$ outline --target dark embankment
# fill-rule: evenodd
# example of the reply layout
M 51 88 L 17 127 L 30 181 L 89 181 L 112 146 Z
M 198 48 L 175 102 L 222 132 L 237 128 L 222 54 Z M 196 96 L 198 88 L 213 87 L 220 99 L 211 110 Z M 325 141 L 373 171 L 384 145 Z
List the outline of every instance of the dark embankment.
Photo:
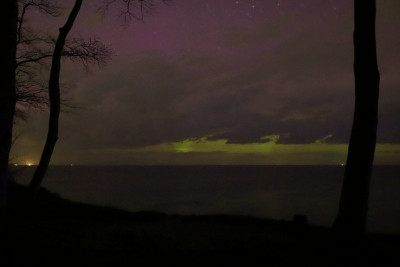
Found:
M 343 246 L 329 229 L 307 225 L 300 215 L 294 222 L 279 221 L 252 217 L 223 215 L 191 216 L 169 215 L 153 212 L 142 212 L 132 213 L 116 209 L 71 202 L 41 188 L 35 203 L 27 199 L 27 189 L 21 185 L 10 184 L 8 198 L 8 216 L 2 231 L 1 241 L 3 246 L 1 260 L 9 266 L 79 266 L 134 266 L 148 266 L 170 262 L 182 266 L 311 266 L 359 266 L 400 266 L 400 237 L 396 235 L 386 235 L 370 234 L 362 244 Z

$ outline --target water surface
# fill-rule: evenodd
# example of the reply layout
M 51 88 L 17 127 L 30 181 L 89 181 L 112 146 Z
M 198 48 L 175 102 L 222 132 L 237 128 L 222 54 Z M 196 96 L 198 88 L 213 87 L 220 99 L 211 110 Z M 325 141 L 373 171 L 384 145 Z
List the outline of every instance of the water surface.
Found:
M 117 207 L 131 211 L 156 210 L 167 213 L 192 214 L 212 214 L 217 213 L 250 215 L 289 220 L 296 214 L 305 214 L 311 223 L 328 226 L 332 224 L 337 211 L 344 168 L 339 166 L 51 166 L 44 181 L 43 186 L 67 199 L 83 202 Z M 367 230 L 372 231 L 400 233 L 400 166 L 376 166 L 374 172 L 371 187 L 370 206 Z M 24 167 L 16 169 L 15 178 L 17 182 L 27 185 L 35 167 Z

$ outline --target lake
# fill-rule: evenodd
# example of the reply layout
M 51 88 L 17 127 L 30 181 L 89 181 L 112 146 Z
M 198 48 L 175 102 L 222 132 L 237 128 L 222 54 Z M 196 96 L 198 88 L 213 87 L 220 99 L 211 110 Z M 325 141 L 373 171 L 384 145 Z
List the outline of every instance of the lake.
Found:
M 319 225 L 330 226 L 335 218 L 338 206 L 344 170 L 342 166 L 51 166 L 42 186 L 70 200 L 115 207 L 132 211 L 155 210 L 171 214 L 213 214 L 218 213 L 248 215 L 278 219 L 291 220 L 294 214 L 305 214 L 311 223 Z M 371 187 L 368 222 L 367 231 L 400 233 L 400 166 L 375 166 Z M 35 166 L 14 168 L 15 181 L 22 184 L 28 184 Z

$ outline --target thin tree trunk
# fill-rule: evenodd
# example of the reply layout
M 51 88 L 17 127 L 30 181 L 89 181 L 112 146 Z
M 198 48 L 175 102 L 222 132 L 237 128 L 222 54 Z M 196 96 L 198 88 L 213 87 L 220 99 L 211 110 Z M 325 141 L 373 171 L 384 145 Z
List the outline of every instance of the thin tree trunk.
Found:
M 0 79 L 1 83 L 0 94 L 0 218 L 2 218 L 5 210 L 6 192 L 6 186 L 9 174 L 8 170 L 9 156 L 12 142 L 13 120 L 15 111 L 16 97 L 15 69 L 16 67 L 16 45 L 18 14 L 18 4 L 17 0 L 4 0 L 2 3 L 2 11 L 0 17 L 0 23 L 2 38 L 2 57 L 0 61 Z
M 50 116 L 49 119 L 48 133 L 46 141 L 39 164 L 36 169 L 33 177 L 30 183 L 30 188 L 33 196 L 35 196 L 41 184 L 50 162 L 55 145 L 58 139 L 58 128 L 60 109 L 60 88 L 59 81 L 61 65 L 61 59 L 66 39 L 73 25 L 82 5 L 82 0 L 76 0 L 73 8 L 65 25 L 59 29 L 59 34 L 53 54 L 52 61 L 49 83 Z
M 335 221 L 334 226 L 343 236 L 352 239 L 363 236 L 365 232 L 368 206 L 369 188 L 372 171 L 376 140 L 376 135 L 378 119 L 378 109 L 379 83 L 380 79 L 377 62 L 375 28 L 376 6 L 375 0 L 354 0 L 355 27 L 354 36 L 354 63 L 355 85 L 355 104 L 353 124 L 349 146 L 346 167 L 340 202 L 339 210 Z

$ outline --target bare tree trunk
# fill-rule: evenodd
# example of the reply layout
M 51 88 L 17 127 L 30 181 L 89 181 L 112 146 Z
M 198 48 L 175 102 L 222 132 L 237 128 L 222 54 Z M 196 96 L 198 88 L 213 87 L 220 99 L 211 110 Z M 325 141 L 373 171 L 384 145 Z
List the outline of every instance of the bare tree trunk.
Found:
M 50 112 L 48 132 L 46 141 L 39 164 L 36 169 L 33 177 L 30 183 L 30 188 L 33 196 L 35 196 L 38 190 L 46 172 L 56 143 L 58 139 L 58 128 L 60 109 L 60 88 L 59 81 L 61 65 L 61 59 L 66 39 L 73 25 L 82 5 L 82 0 L 76 0 L 73 8 L 65 25 L 59 29 L 59 34 L 53 54 L 52 61 L 49 83 L 49 90 Z
M 2 50 L 3 55 L 0 61 L 0 79 L 1 83 L 0 94 L 0 218 L 4 217 L 6 194 L 6 185 L 9 173 L 8 170 L 9 156 L 11 148 L 13 125 L 13 120 L 15 111 L 16 97 L 15 71 L 16 65 L 16 46 L 18 15 L 18 4 L 17 0 L 4 0 L 2 3 L 2 10 L 0 17 L 0 22 L 2 38 Z
M 355 85 L 355 106 L 353 124 L 349 146 L 347 161 L 338 214 L 335 221 L 334 226 L 344 237 L 352 239 L 362 237 L 365 233 L 368 206 L 369 188 L 373 164 L 376 141 L 376 135 L 378 119 L 378 108 L 379 86 L 380 77 L 377 62 L 375 30 L 376 4 L 375 0 L 354 0 L 355 25 L 354 38 L 354 63 Z

